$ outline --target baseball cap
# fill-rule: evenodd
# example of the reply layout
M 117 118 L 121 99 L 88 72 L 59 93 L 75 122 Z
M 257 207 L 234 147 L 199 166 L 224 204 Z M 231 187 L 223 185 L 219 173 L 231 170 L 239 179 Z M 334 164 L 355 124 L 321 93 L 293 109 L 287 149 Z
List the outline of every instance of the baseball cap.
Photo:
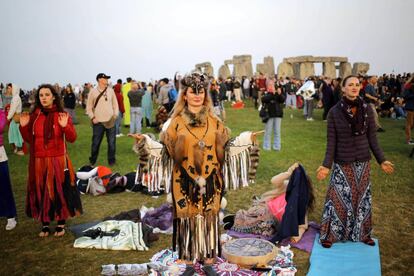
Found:
M 109 79 L 112 77 L 110 76 L 109 76 L 104 73 L 100 73 L 96 76 L 96 80 L 100 79 L 101 78 Z

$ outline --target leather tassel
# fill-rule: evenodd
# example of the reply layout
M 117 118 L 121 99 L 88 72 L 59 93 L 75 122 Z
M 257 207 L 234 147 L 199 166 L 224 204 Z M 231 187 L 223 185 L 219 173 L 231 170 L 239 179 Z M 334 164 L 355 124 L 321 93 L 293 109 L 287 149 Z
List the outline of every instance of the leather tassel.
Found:
M 174 155 L 173 157 L 176 164 L 181 165 L 185 155 L 185 135 L 180 135 L 177 137 L 177 141 L 175 142 L 174 151 Z
M 228 136 L 224 133 L 216 132 L 216 153 L 218 162 L 222 165 L 223 165 L 225 152 L 225 144 L 227 141 Z
M 193 145 L 193 156 L 195 169 L 198 175 L 202 175 L 202 168 L 204 160 L 204 149 L 201 149 L 197 142 L 196 144 Z

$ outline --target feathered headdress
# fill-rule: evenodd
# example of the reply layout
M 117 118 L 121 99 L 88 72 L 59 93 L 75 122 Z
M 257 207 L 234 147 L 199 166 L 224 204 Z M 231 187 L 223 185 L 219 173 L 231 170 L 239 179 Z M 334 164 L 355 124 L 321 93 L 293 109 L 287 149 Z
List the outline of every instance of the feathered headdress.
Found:
M 196 94 L 198 94 L 203 87 L 206 93 L 208 90 L 209 80 L 207 76 L 203 74 L 198 72 L 195 72 L 184 76 L 181 80 L 182 89 L 184 90 L 188 87 L 191 87 Z

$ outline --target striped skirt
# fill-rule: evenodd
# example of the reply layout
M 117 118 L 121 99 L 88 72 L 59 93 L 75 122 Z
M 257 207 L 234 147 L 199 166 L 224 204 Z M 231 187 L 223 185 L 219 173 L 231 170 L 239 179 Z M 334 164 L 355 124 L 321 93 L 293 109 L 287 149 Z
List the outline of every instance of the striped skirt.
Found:
M 341 241 L 361 241 L 371 235 L 372 227 L 371 216 L 372 218 L 371 204 L 372 202 L 370 176 L 370 165 L 369 161 L 365 162 L 357 162 L 342 164 L 334 163 L 326 198 L 322 218 L 320 234 L 320 240 L 327 240 L 332 242 Z

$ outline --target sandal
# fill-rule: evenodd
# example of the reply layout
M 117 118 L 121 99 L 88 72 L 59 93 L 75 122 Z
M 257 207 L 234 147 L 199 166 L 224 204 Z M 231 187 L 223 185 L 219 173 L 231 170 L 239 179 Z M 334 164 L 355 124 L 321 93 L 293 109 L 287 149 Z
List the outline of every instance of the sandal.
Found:
M 64 236 L 65 232 L 65 225 L 57 225 L 55 229 L 55 231 L 54 236 L 59 237 L 60 237 Z
M 205 276 L 218 276 L 217 272 L 215 271 L 211 265 L 205 265 L 207 266 L 203 266 L 202 268 L 203 272 L 207 275 Z
M 44 238 L 44 237 L 48 237 L 50 233 L 50 229 L 49 226 L 43 226 L 41 232 L 39 233 L 39 237 Z
M 226 223 L 234 223 L 235 215 L 233 214 L 229 214 L 227 215 L 223 218 L 223 222 Z
M 322 246 L 325 248 L 331 248 L 332 244 L 332 242 L 328 240 L 322 240 L 320 241 Z
M 375 241 L 369 236 L 365 238 L 362 242 L 370 246 L 375 246 Z
M 191 276 L 195 275 L 196 271 L 193 266 L 186 266 L 186 267 L 185 271 L 180 275 L 182 276 Z

